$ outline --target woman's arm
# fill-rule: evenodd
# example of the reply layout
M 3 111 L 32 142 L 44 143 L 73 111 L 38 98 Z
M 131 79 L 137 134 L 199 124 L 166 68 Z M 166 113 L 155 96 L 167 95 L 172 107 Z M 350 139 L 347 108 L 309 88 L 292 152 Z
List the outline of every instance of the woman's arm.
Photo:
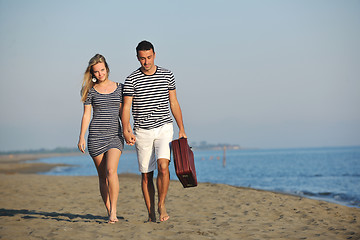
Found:
M 91 116 L 91 105 L 84 105 L 84 110 L 81 123 L 80 135 L 79 136 L 78 147 L 81 152 L 85 153 L 86 146 L 85 135 L 90 122 Z
M 122 110 L 122 103 L 120 103 L 119 108 L 119 117 L 121 120 Z

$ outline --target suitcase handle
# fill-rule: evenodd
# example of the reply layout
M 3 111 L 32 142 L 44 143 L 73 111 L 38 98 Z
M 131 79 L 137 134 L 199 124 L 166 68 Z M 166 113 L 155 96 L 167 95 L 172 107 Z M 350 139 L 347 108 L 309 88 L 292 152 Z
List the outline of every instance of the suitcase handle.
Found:
M 186 139 L 188 138 L 182 137 L 179 139 Z M 193 149 L 191 148 L 193 147 L 189 146 L 190 149 Z

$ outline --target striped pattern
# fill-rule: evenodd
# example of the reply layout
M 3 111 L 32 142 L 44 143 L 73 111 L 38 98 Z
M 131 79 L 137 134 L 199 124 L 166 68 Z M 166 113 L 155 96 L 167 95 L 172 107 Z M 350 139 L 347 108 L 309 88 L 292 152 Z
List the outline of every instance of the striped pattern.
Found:
M 161 67 L 158 67 L 154 75 L 144 75 L 140 69 L 138 69 L 128 76 L 125 82 L 123 92 L 124 96 L 133 96 L 132 113 L 134 120 L 134 129 L 142 128 L 143 129 L 151 129 L 159 127 L 167 123 L 172 123 L 172 120 L 169 107 L 169 90 L 176 90 L 174 74 L 172 72 Z
M 97 156 L 107 151 L 112 148 L 116 148 L 122 151 L 124 146 L 122 132 L 119 120 L 119 115 L 120 103 L 122 103 L 122 91 L 123 87 L 122 84 L 119 84 L 116 90 L 109 94 L 104 94 L 98 93 L 93 87 L 89 92 L 86 100 L 83 104 L 87 105 L 91 104 L 93 109 L 93 116 L 89 127 L 88 144 L 88 149 L 89 153 L 92 157 Z

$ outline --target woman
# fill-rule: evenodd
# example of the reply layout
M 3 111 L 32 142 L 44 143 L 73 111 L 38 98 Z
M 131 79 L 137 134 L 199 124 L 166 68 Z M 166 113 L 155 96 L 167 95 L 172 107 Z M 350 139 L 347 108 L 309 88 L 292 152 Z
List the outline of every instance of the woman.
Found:
M 82 118 L 81 127 L 78 145 L 79 150 L 84 153 L 86 148 L 85 134 L 89 126 L 88 143 L 88 151 L 93 160 L 97 170 L 99 179 L 100 192 L 108 213 L 109 219 L 109 223 L 114 223 L 118 221 L 116 213 L 116 208 L 119 191 L 119 184 L 117 170 L 119 160 L 124 146 L 124 142 L 121 128 L 119 120 L 122 104 L 122 85 L 108 80 L 109 68 L 104 56 L 97 54 L 89 60 L 89 64 L 85 72 L 83 82 L 81 93 L 81 99 L 84 104 L 84 110 Z M 91 120 L 91 106 L 93 109 L 93 115 Z

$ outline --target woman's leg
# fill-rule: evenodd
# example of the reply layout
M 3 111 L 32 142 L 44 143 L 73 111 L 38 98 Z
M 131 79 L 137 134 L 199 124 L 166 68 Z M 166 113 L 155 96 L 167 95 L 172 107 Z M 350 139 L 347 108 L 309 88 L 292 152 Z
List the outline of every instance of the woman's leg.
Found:
M 118 221 L 117 216 L 117 203 L 119 191 L 119 183 L 117 170 L 119 161 L 121 155 L 121 151 L 118 149 L 113 148 L 113 149 L 108 150 L 106 154 L 106 173 L 108 184 L 108 190 L 110 202 L 110 208 L 109 221 L 112 223 Z
M 110 205 L 109 192 L 107 179 L 106 168 L 106 158 L 105 154 L 101 154 L 93 158 L 93 160 L 97 170 L 99 181 L 99 185 L 100 191 L 102 198 L 107 210 L 109 217 L 110 215 L 110 210 L 111 212 Z

